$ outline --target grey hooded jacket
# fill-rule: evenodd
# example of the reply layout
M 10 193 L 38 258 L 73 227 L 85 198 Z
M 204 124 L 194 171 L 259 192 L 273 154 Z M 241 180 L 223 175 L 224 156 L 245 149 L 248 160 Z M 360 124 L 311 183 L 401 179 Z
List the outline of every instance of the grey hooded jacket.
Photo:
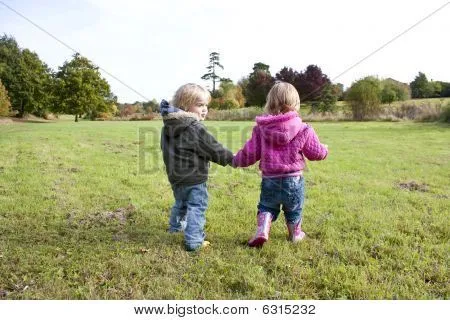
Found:
M 164 126 L 161 133 L 161 147 L 168 177 L 171 184 L 176 186 L 200 184 L 207 181 L 209 166 L 209 160 L 222 166 L 231 165 L 233 157 L 233 153 L 224 147 L 209 133 L 196 114 L 180 110 L 171 106 L 163 100 L 160 106 L 163 117 Z

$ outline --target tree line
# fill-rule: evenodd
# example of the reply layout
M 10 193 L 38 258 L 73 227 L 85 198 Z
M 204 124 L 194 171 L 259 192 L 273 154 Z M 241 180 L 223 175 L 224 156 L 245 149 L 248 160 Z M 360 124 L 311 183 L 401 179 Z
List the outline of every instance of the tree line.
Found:
M 85 57 L 75 52 L 70 61 L 66 61 L 55 71 L 50 68 L 32 50 L 20 48 L 16 40 L 12 37 L 4 35 L 0 37 L 0 116 L 14 113 L 20 117 L 27 113 L 43 117 L 49 113 L 75 115 L 75 122 L 80 116 L 91 119 L 104 118 L 113 115 L 126 117 L 134 113 L 150 113 L 159 111 L 159 103 L 155 100 L 120 104 L 111 90 L 109 83 L 101 75 L 98 67 Z M 302 103 L 308 103 L 311 107 L 312 112 L 334 112 L 337 100 L 346 100 L 352 109 L 355 119 L 361 119 L 372 113 L 376 113 L 381 103 L 390 103 L 415 98 L 450 97 L 450 83 L 430 80 L 421 71 L 409 85 L 392 79 L 380 80 L 374 77 L 366 77 L 354 82 L 345 92 L 342 84 L 332 82 L 318 65 L 309 65 L 302 72 L 286 66 L 272 76 L 269 65 L 259 62 L 255 63 L 251 72 L 235 83 L 228 78 L 220 76 L 219 71 L 224 69 L 218 52 L 212 52 L 209 56 L 207 71 L 200 79 L 212 81 L 210 109 L 233 109 L 251 106 L 263 106 L 268 92 L 276 80 L 290 83 L 298 90 Z
M 267 93 L 276 81 L 282 81 L 290 83 L 298 90 L 302 103 L 310 104 L 312 112 L 334 112 L 338 100 L 345 100 L 351 108 L 354 119 L 359 120 L 376 115 L 380 110 L 381 104 L 390 104 L 395 101 L 402 101 L 412 98 L 450 97 L 450 83 L 441 81 L 429 81 L 424 73 L 420 72 L 410 84 L 403 83 L 390 78 L 381 80 L 372 76 L 365 77 L 356 81 L 345 91 L 342 83 L 332 83 L 328 76 L 316 65 L 308 65 L 304 71 L 298 71 L 290 67 L 284 67 L 272 77 L 270 70 L 270 66 L 261 62 L 254 63 L 253 70 L 248 76 L 244 77 L 235 85 L 228 79 L 218 76 L 215 66 L 219 66 L 223 71 L 224 67 L 220 63 L 220 54 L 214 51 L 210 56 L 209 64 L 207 68 L 208 72 L 201 79 L 212 79 L 213 85 L 211 107 L 219 109 L 230 109 L 248 106 L 261 106 L 265 105 Z M 215 90 L 217 81 L 220 82 L 219 90 Z
M 109 83 L 101 75 L 98 68 L 91 61 L 77 53 L 73 55 L 71 60 L 66 62 L 55 71 L 50 68 L 41 60 L 37 54 L 27 49 L 20 48 L 16 40 L 4 34 L 0 39 L 0 101 L 5 101 L 0 108 L 0 115 L 5 115 L 12 111 L 21 117 L 27 113 L 36 115 L 41 117 L 48 113 L 67 114 L 75 115 L 75 122 L 81 115 L 93 119 L 102 112 L 109 113 L 115 111 L 117 99 L 111 91 Z

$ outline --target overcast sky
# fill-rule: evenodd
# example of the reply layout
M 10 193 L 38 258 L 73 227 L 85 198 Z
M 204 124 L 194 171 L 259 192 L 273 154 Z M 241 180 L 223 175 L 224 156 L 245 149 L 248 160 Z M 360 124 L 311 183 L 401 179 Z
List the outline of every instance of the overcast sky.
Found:
M 450 2 L 442 0 L 412 1 L 346 1 L 274 0 L 270 1 L 220 0 L 164 0 L 153 1 L 135 0 L 112 1 L 104 0 L 72 0 L 62 1 L 0 0 L 0 32 L 15 37 L 21 47 L 33 50 L 52 68 L 56 69 L 72 56 L 73 52 L 4 6 L 2 1 L 137 91 L 141 96 L 104 73 L 120 102 L 133 102 L 138 100 L 170 98 L 179 85 L 189 82 L 212 86 L 200 78 L 205 73 L 210 51 L 219 51 L 224 68 L 220 75 L 236 81 L 250 73 L 255 62 L 267 63 L 273 76 L 285 65 L 302 71 L 310 64 L 316 64 L 335 82 L 341 82 L 347 87 L 355 80 L 368 75 L 376 75 L 382 78 L 391 77 L 403 82 L 411 82 L 420 70 L 430 79 L 450 81 L 450 4 L 351 70 L 336 79 L 339 74 L 440 7 Z

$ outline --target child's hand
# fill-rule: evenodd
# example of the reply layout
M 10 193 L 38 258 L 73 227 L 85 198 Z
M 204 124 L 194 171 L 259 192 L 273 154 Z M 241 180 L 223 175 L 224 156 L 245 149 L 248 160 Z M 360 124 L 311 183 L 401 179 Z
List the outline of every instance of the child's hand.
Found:
M 237 168 L 236 163 L 235 165 L 234 159 L 236 156 L 236 154 L 233 155 L 233 160 L 231 164 L 231 165 L 233 168 Z

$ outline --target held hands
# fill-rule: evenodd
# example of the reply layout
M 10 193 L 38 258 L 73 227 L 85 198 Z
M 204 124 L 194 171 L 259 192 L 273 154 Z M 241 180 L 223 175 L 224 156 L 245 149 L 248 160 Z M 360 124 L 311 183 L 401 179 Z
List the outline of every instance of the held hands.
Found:
M 236 156 L 236 154 L 233 154 L 233 160 L 231 164 L 231 167 L 236 168 L 237 168 L 237 165 L 236 165 L 234 160 Z

